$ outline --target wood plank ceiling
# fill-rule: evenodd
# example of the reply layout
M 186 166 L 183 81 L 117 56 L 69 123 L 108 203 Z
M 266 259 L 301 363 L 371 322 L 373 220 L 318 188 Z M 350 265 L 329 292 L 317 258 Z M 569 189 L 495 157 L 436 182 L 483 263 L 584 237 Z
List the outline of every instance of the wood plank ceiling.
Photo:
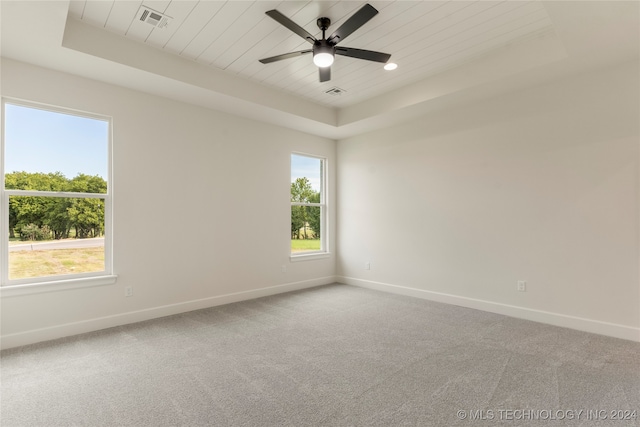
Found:
M 71 17 L 173 54 L 255 81 L 327 106 L 340 107 L 354 104 L 473 60 L 496 49 L 552 30 L 552 23 L 541 1 L 369 1 L 380 13 L 346 39 L 341 45 L 393 54 L 390 61 L 399 64 L 396 71 L 384 71 L 382 64 L 338 56 L 332 68 L 332 81 L 322 83 L 318 82 L 318 69 L 313 65 L 311 54 L 266 65 L 259 63 L 259 59 L 311 47 L 305 41 L 264 14 L 266 10 L 277 9 L 314 35 L 322 36 L 316 25 L 317 17 L 328 16 L 332 22 L 328 35 L 367 2 L 360 1 L 195 1 L 181 0 L 109 1 L 84 0 L 70 2 L 69 13 Z M 135 18 L 141 4 L 173 18 L 165 28 L 159 29 Z M 324 93 L 334 86 L 347 91 L 338 96 Z

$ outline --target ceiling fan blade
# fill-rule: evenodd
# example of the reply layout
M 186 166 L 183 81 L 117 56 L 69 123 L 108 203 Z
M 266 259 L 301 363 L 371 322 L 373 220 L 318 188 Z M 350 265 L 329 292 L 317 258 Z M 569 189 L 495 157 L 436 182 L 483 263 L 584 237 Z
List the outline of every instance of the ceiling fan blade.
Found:
M 369 4 L 366 4 L 339 27 L 327 40 L 335 44 L 340 42 L 367 22 L 379 12 L 374 7 Z
M 344 47 L 340 47 L 336 46 L 336 50 L 335 53 L 339 55 L 377 62 L 386 63 L 390 58 L 392 54 L 389 54 L 373 51 Z
M 311 50 L 305 50 L 301 51 L 298 51 L 279 55 L 267 58 L 261 59 L 258 61 L 264 64 L 266 64 L 290 58 L 299 56 L 310 53 L 313 51 Z
M 321 82 L 325 82 L 330 80 L 331 78 L 331 68 L 329 67 L 322 67 L 320 68 L 319 69 L 319 81 Z
M 279 23 L 298 35 L 310 43 L 313 44 L 316 40 L 312 35 L 300 26 L 284 15 L 278 11 L 274 9 L 266 12 L 265 13 L 270 17 Z

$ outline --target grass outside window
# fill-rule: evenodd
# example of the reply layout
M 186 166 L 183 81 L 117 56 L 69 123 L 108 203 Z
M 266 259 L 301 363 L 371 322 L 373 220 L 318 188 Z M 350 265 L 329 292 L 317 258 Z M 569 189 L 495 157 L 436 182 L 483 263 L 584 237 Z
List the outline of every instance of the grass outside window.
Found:
M 94 272 L 99 272 L 104 270 L 104 247 L 92 247 L 87 248 L 13 251 L 9 253 L 9 277 L 12 279 L 20 279 L 61 275 Z
M 296 239 L 291 239 L 291 252 L 296 253 L 314 251 L 321 251 L 321 243 L 320 239 L 304 239 L 300 240 Z

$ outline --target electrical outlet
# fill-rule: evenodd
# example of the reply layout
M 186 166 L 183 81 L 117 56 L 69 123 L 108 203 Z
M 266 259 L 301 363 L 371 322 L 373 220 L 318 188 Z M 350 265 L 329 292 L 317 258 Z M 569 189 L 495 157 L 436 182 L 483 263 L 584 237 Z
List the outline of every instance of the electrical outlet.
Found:
M 125 288 L 125 297 L 129 297 L 133 296 L 133 288 L 130 286 L 126 287 Z
M 526 288 L 527 282 L 525 281 L 518 281 L 517 284 L 517 290 L 521 292 L 526 292 Z
M 365 270 L 369 270 L 371 269 L 371 265 L 370 262 L 365 262 L 364 266 Z

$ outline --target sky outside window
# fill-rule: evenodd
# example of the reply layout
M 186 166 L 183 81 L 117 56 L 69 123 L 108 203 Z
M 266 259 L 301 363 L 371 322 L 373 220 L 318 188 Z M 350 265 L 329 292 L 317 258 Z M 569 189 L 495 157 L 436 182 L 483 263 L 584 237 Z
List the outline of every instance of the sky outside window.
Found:
M 60 172 L 68 178 L 73 178 L 80 173 L 92 176 L 98 175 L 106 180 L 108 165 L 108 143 L 109 125 L 107 121 L 48 111 L 5 103 L 5 173 L 24 171 L 32 173 L 47 173 Z
M 321 191 L 322 181 L 321 168 L 322 170 L 322 160 L 316 158 L 292 154 L 291 159 L 291 182 L 294 183 L 296 179 L 306 177 L 309 181 L 314 191 L 319 192 Z

